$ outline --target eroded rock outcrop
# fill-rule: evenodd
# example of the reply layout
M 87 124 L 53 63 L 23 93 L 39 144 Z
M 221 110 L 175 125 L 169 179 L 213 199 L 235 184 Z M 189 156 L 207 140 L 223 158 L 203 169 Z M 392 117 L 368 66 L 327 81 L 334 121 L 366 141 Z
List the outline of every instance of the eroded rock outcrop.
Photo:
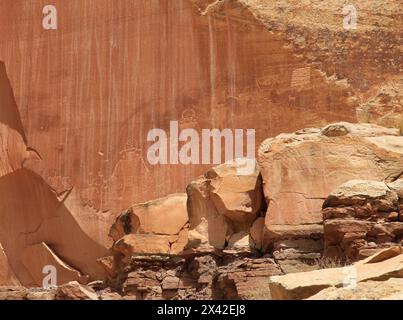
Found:
M 302 130 L 292 134 L 283 134 L 265 141 L 259 149 L 258 160 L 263 180 L 264 193 L 268 208 L 266 216 L 264 238 L 264 249 L 273 251 L 274 256 L 278 256 L 279 262 L 286 260 L 285 269 L 290 260 L 295 260 L 299 256 L 310 264 L 321 254 L 323 249 L 322 238 L 323 233 L 322 204 L 332 190 L 341 184 L 350 180 L 366 177 L 386 182 L 391 182 L 399 177 L 403 170 L 403 138 L 397 129 L 388 129 L 374 125 L 360 124 L 339 123 L 329 125 L 321 129 L 317 128 Z M 295 271 L 294 267 L 288 271 Z
M 230 299 L 245 299 L 252 297 L 258 284 L 271 275 L 281 274 L 281 270 L 271 257 L 263 257 L 257 253 L 260 248 L 264 224 L 264 220 L 261 216 L 264 205 L 260 175 L 254 162 L 246 174 L 243 162 L 231 162 L 211 169 L 205 175 L 189 185 L 187 195 L 175 195 L 143 204 L 135 205 L 119 216 L 109 232 L 114 242 L 112 250 L 115 256 L 98 260 L 109 274 L 108 285 L 127 299 L 209 299 L 213 298 Z M 178 241 L 171 245 L 172 239 Z
M 281 274 L 281 270 L 271 257 L 260 257 L 245 253 L 238 255 L 223 252 L 218 255 L 207 254 L 170 256 L 166 255 L 132 255 L 130 262 L 126 267 L 125 271 L 120 273 L 118 277 L 110 280 L 109 285 L 126 299 L 150 300 L 155 299 L 193 300 L 198 299 L 245 299 L 256 298 L 256 294 L 267 280 L 269 276 Z
M 102 295 L 98 295 L 93 289 L 87 286 L 81 284 L 76 281 L 72 281 L 58 287 L 46 289 L 42 288 L 30 288 L 15 286 L 0 286 L 0 300 L 76 300 L 97 300 L 102 299 Z M 104 297 L 108 297 L 105 294 Z
M 369 256 L 386 247 L 398 245 L 403 246 L 403 216 L 402 205 L 403 180 L 399 179 L 392 183 L 387 184 L 383 182 L 363 180 L 354 180 L 347 182 L 334 190 L 325 201 L 323 208 L 325 250 L 326 256 L 342 260 L 355 261 Z

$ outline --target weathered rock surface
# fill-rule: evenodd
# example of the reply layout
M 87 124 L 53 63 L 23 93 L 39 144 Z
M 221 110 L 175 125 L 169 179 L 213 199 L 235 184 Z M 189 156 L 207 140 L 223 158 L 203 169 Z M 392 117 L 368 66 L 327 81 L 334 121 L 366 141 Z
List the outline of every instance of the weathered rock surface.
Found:
M 0 4 L 0 58 L 7 66 L 22 120 L 14 125 L 15 130 L 24 127 L 29 146 L 36 149 L 42 160 L 34 158 L 26 161 L 25 166 L 41 176 L 58 195 L 70 190 L 66 195 L 65 203 L 81 227 L 91 238 L 105 246 L 110 245 L 106 236 L 116 214 L 133 204 L 163 197 L 169 194 L 183 191 L 186 185 L 208 169 L 211 164 L 189 166 L 178 164 L 151 166 L 147 159 L 147 151 L 151 144 L 147 139 L 148 131 L 158 127 L 169 132 L 169 120 L 178 120 L 180 128 L 195 128 L 199 134 L 202 128 L 256 129 L 256 146 L 267 137 L 309 126 L 317 126 L 336 121 L 356 121 L 355 102 L 351 102 L 352 90 L 342 81 L 324 74 L 319 66 L 309 62 L 294 49 L 282 31 L 272 32 L 262 23 L 263 19 L 253 14 L 253 3 L 246 7 L 246 1 L 224 1 L 214 10 L 205 10 L 189 0 L 164 1 L 122 0 L 55 1 L 59 20 L 58 30 L 44 30 L 42 26 L 43 3 L 18 0 Z M 376 66 L 375 56 L 366 60 Z M 334 35 L 330 34 L 326 39 L 330 41 Z
M 323 229 L 322 224 L 322 204 L 332 190 L 341 184 L 350 180 L 368 177 L 389 183 L 401 175 L 403 167 L 403 138 L 397 129 L 388 129 L 374 125 L 362 124 L 339 123 L 329 125 L 321 129 L 305 129 L 292 134 L 283 134 L 265 141 L 259 149 L 258 160 L 263 180 L 264 193 L 268 208 L 266 216 L 264 239 L 264 248 L 275 251 L 282 246 L 280 242 L 288 239 L 293 240 L 307 239 L 310 241 L 299 241 L 303 246 L 302 251 L 299 244 L 290 252 L 291 257 L 295 257 L 295 251 L 300 251 L 302 260 L 308 258 L 311 262 L 320 255 Z M 293 245 L 290 241 L 291 247 L 284 246 L 288 251 Z M 304 253 L 308 251 L 309 255 L 304 257 Z
M 332 287 L 321 291 L 317 294 L 307 299 L 310 300 L 403 300 L 403 278 L 391 278 L 386 281 L 370 281 L 358 283 L 356 288 L 338 288 Z
M 345 183 L 333 191 L 325 201 L 323 207 L 324 232 L 325 250 L 324 255 L 345 261 L 355 261 L 369 256 L 384 248 L 397 245 L 403 245 L 403 221 L 400 219 L 403 199 L 399 193 L 403 189 L 402 180 L 397 180 L 393 183 L 387 184 L 383 182 L 363 180 L 353 180 Z
M 261 237 L 263 226 L 260 221 L 265 209 L 263 199 L 261 176 L 257 167 L 254 163 L 248 172 L 243 172 L 243 164 L 234 161 L 212 168 L 206 174 L 190 184 L 187 188 L 188 198 L 188 209 L 190 228 L 196 238 L 198 234 L 201 241 L 190 241 L 188 247 L 195 249 L 201 244 L 205 246 L 209 245 L 218 249 L 230 248 L 243 239 L 243 247 L 258 249 L 262 248 Z M 202 238 L 207 239 L 207 244 L 202 242 Z
M 187 198 L 186 194 L 174 194 L 161 199 L 154 200 L 146 203 L 133 205 L 130 209 L 118 216 L 109 233 L 114 242 L 113 250 L 129 256 L 133 253 L 169 253 L 174 254 L 182 252 L 188 241 L 188 228 Z
M 310 297 L 327 288 L 334 287 L 351 287 L 358 283 L 369 281 L 385 281 L 391 278 L 403 278 L 403 247 L 392 247 L 379 252 L 366 259 L 349 266 L 331 269 L 327 269 L 298 273 L 293 273 L 282 276 L 274 276 L 270 278 L 270 288 L 273 299 L 279 300 L 298 299 L 305 299 Z
M 0 285 L 3 286 L 15 286 L 20 285 L 20 283 L 13 270 L 12 269 L 7 256 L 0 242 Z
M 56 194 L 52 188 L 37 174 L 30 170 L 25 168 L 25 164 L 28 159 L 36 159 L 40 162 L 40 157 L 36 151 L 28 147 L 13 94 L 2 62 L 0 68 L 0 160 L 0 241 L 2 248 L 0 255 L 1 264 L 5 266 L 1 270 L 8 275 L 0 277 L 0 285 L 19 284 L 26 286 L 32 286 L 43 285 L 39 275 L 44 266 L 40 263 L 54 262 L 61 272 L 61 279 L 69 280 L 76 280 L 78 276 L 67 276 L 65 267 L 59 268 L 65 263 L 72 267 L 82 274 L 95 278 L 103 277 L 103 270 L 96 264 L 96 259 L 106 254 L 108 249 L 89 237 L 87 233 L 82 229 L 73 216 L 64 204 L 64 200 L 68 194 Z M 30 254 L 30 250 L 40 243 L 46 244 L 52 252 L 44 255 Z M 33 275 L 27 270 L 32 267 Z
M 100 299 L 98 295 L 92 288 L 82 285 L 76 281 L 73 281 L 57 287 L 48 289 L 36 288 L 28 288 L 17 286 L 0 286 L 0 300 L 98 300 Z
M 364 0 L 358 0 L 353 3 L 347 3 L 341 0 L 331 0 L 327 1 L 313 0 L 308 3 L 297 0 L 276 0 L 272 1 L 260 0 L 242 0 L 266 27 L 273 32 L 282 34 L 290 43 L 297 54 L 301 54 L 310 63 L 316 66 L 329 77 L 333 77 L 347 83 L 354 92 L 353 100 L 364 101 L 374 95 L 384 83 L 401 73 L 402 57 L 402 48 L 400 44 L 402 33 L 401 10 L 401 5 L 393 0 L 387 0 L 381 3 Z M 345 17 L 354 19 L 352 9 L 356 9 L 357 21 L 357 29 L 346 29 L 344 23 Z M 344 7 L 348 8 L 347 13 L 343 12 Z
M 43 285 L 44 273 L 43 271 L 44 267 L 49 266 L 55 267 L 56 273 L 56 283 L 60 285 L 67 283 L 74 280 L 83 283 L 88 283 L 88 276 L 82 276 L 79 272 L 68 265 L 59 258 L 44 242 L 26 247 L 21 254 L 21 259 L 22 263 L 34 280 L 39 288 Z
M 43 265 L 55 265 L 58 271 L 59 288 L 48 290 L 7 287 L 0 291 L 0 298 L 31 299 L 189 299 L 212 298 L 240 299 L 270 297 L 267 278 L 272 275 L 315 269 L 325 246 L 325 255 L 348 260 L 361 259 L 383 248 L 402 244 L 403 198 L 402 193 L 403 155 L 401 93 L 402 37 L 401 8 L 395 1 L 387 0 L 381 4 L 356 0 L 359 22 L 358 30 L 343 30 L 342 0 L 321 1 L 275 0 L 178 0 L 172 1 L 122 0 L 54 1 L 60 22 L 57 30 L 43 30 L 41 23 L 43 3 L 14 0 L 0 3 L 0 57 L 5 63 L 0 62 L 0 285 L 41 286 Z M 265 138 L 307 127 L 319 127 L 281 135 L 264 142 L 259 152 L 260 173 L 256 168 L 246 174 L 238 163 L 227 163 L 212 169 L 189 185 L 186 195 L 165 195 L 180 192 L 211 165 L 184 165 L 175 163 L 175 155 L 169 150 L 171 164 L 151 166 L 147 159 L 147 132 L 157 127 L 167 131 L 171 120 L 179 120 L 179 129 L 192 128 L 199 134 L 203 128 L 255 129 L 257 146 Z M 103 278 L 105 273 L 119 294 L 100 283 L 101 291 L 94 292 L 78 283 Z M 398 129 L 345 123 L 327 124 L 336 121 L 354 121 L 358 120 Z M 395 284 L 386 284 L 387 296 L 394 296 Z M 369 178 L 377 181 L 357 183 L 350 180 Z M 330 193 L 348 180 L 342 192 Z M 360 290 L 374 286 L 365 282 Z M 317 290 L 316 283 L 308 292 Z
M 127 269 L 117 277 L 110 280 L 110 284 L 113 288 L 121 293 L 124 299 L 137 299 L 141 300 L 166 299 L 192 300 L 197 299 L 246 299 L 257 298 L 263 283 L 267 280 L 269 276 L 281 274 L 281 271 L 273 259 L 254 256 L 250 254 L 235 255 L 231 253 L 224 253 L 220 255 L 203 254 L 198 256 L 186 257 L 162 255 L 133 255 Z
M 403 77 L 398 77 L 391 80 L 384 84 L 372 99 L 361 104 L 357 109 L 357 117 L 360 122 L 365 122 L 378 124 L 387 127 L 394 127 L 400 129 L 403 133 Z

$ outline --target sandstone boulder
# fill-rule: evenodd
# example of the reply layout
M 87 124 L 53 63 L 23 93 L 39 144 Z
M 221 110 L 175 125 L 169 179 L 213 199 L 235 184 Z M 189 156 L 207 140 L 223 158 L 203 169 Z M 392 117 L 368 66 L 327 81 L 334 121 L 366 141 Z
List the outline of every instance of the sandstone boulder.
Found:
M 113 252 L 122 254 L 129 259 L 132 254 L 150 254 L 154 253 L 167 254 L 170 252 L 170 244 L 167 237 L 162 235 L 142 234 L 130 234 L 126 235 L 117 241 L 112 248 Z
M 235 234 L 243 234 L 246 238 L 245 243 L 249 242 L 249 232 L 254 223 L 263 213 L 264 206 L 261 181 L 261 177 L 257 167 L 254 163 L 252 168 L 246 173 L 240 163 L 233 161 L 210 169 L 204 176 L 193 182 L 187 187 L 188 197 L 188 209 L 190 225 L 190 230 L 195 230 L 205 238 L 211 246 L 220 249 L 224 249 L 229 241 L 231 246 L 240 239 Z M 258 233 L 256 226 L 253 231 Z
M 113 239 L 114 243 L 112 249 L 113 252 L 123 254 L 126 262 L 132 254 L 177 254 L 183 251 L 188 242 L 188 233 L 189 227 L 187 209 L 187 198 L 186 194 L 174 194 L 161 199 L 156 200 L 141 204 L 137 204 L 118 216 L 115 222 L 110 229 L 109 236 Z M 114 274 L 113 267 L 105 265 L 106 269 L 109 274 Z
M 364 260 L 358 262 L 351 266 L 342 267 L 331 269 L 325 269 L 299 273 L 293 273 L 282 276 L 274 276 L 270 278 L 270 289 L 274 300 L 283 300 L 306 299 L 316 294 L 324 289 L 332 287 L 353 286 L 357 283 L 369 281 L 384 281 L 390 278 L 403 278 L 403 247 L 391 247 L 380 252 Z
M 115 242 L 126 234 L 134 233 L 147 233 L 163 235 L 178 235 L 188 222 L 188 217 L 186 204 L 187 200 L 186 194 L 175 194 L 163 198 L 132 206 L 129 210 L 119 216 L 116 220 L 110 231 L 110 235 Z

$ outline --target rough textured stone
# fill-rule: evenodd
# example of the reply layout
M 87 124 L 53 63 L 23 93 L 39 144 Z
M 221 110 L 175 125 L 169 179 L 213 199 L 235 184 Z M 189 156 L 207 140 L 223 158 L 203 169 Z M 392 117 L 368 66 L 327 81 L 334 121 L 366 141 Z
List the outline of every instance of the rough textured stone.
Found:
M 357 109 L 357 119 L 361 122 L 375 123 L 387 127 L 395 127 L 403 131 L 403 108 L 402 104 L 403 96 L 403 82 L 401 77 L 397 77 L 388 81 L 382 86 L 374 97 L 360 105 Z
M 115 222 L 110 229 L 109 234 L 115 243 L 115 249 L 120 252 L 124 244 L 130 243 L 134 252 L 141 253 L 181 253 L 188 242 L 188 231 L 189 227 L 187 209 L 187 198 L 186 194 L 174 194 L 161 199 L 156 200 L 141 204 L 137 204 L 118 216 Z M 147 241 L 143 248 L 141 248 L 143 241 Z M 118 241 L 122 238 L 131 240 L 126 240 Z
M 264 183 L 264 193 L 268 208 L 266 216 L 264 239 L 264 250 L 271 250 L 280 239 L 299 239 L 304 238 L 320 240 L 323 220 L 322 215 L 322 204 L 332 190 L 341 184 L 353 179 L 364 177 L 370 177 L 383 181 L 390 182 L 401 174 L 403 166 L 403 138 L 396 129 L 389 129 L 374 125 L 364 124 L 336 123 L 320 129 L 314 128 L 302 130 L 291 134 L 283 134 L 263 142 L 259 150 L 258 160 Z M 396 195 L 388 191 L 384 183 L 376 187 L 368 186 L 369 190 L 362 192 L 372 192 L 380 197 L 385 193 L 392 197 L 378 200 L 379 208 L 385 210 L 396 204 Z M 320 254 L 322 250 L 318 249 L 316 253 Z M 354 193 L 354 189 L 347 192 Z M 295 251 L 289 251 L 294 255 Z
M 89 287 L 82 285 L 76 281 L 73 281 L 58 287 L 56 290 L 56 295 L 55 299 L 58 300 L 99 300 L 99 298 L 95 291 L 93 290 Z
M 403 300 L 403 278 L 391 278 L 386 281 L 370 281 L 358 283 L 356 288 L 340 288 L 332 287 L 323 290 L 308 299 L 309 300 Z
M 9 266 L 8 270 L 12 270 L 21 284 L 25 286 L 34 286 L 38 284 L 24 265 L 22 261 L 22 254 L 26 248 L 43 242 L 52 244 L 52 250 L 56 255 L 61 257 L 82 274 L 87 274 L 92 278 L 103 277 L 103 271 L 94 260 L 106 254 L 107 248 L 93 240 L 80 225 L 66 206 L 64 201 L 69 193 L 56 194 L 43 178 L 25 167 L 27 159 L 36 159 L 40 162 L 40 157 L 36 151 L 28 146 L 19 115 L 19 111 L 15 103 L 14 96 L 5 71 L 4 64 L 0 63 L 0 94 L 1 98 L 0 119 L 0 240 L 2 247 L 2 255 L 6 255 Z M 41 262 L 33 260 L 32 264 L 36 265 Z
M 353 180 L 345 183 L 334 190 L 325 201 L 323 207 L 325 251 L 325 256 L 343 260 L 354 261 L 367 257 L 375 252 L 387 247 L 402 243 L 403 231 L 403 224 L 399 218 L 399 204 L 402 198 L 399 197 L 400 183 L 397 181 L 388 185 L 383 182 L 362 180 Z
M 339 287 L 344 284 L 356 282 L 358 283 L 372 280 L 377 281 L 384 281 L 390 278 L 403 278 L 403 247 L 391 247 L 380 252 L 364 260 L 358 262 L 351 266 L 329 269 L 325 269 L 299 273 L 293 273 L 282 276 L 274 276 L 270 278 L 270 286 L 272 297 L 277 300 L 290 299 L 306 299 L 329 287 Z
M 236 241 L 241 240 L 234 235 L 242 233 L 244 237 L 249 238 L 249 231 L 254 223 L 263 213 L 264 207 L 260 173 L 256 165 L 253 164 L 248 173 L 240 171 L 243 170 L 242 164 L 235 162 L 230 162 L 210 169 L 204 176 L 193 182 L 187 187 L 188 197 L 188 209 L 190 225 L 190 229 L 195 230 L 206 238 L 213 247 L 220 249 L 224 249 L 228 241 L 228 246 L 232 246 Z
M 223 1 L 223 5 L 205 12 L 189 0 L 177 0 L 169 4 L 164 0 L 152 2 L 145 0 L 89 0 L 84 4 L 79 0 L 53 2 L 59 13 L 59 28 L 55 31 L 44 30 L 41 23 L 43 6 L 40 2 L 17 0 L 0 4 L 0 58 L 7 66 L 22 118 L 14 128 L 24 127 L 29 146 L 38 151 L 41 157 L 26 160 L 24 166 L 39 174 L 58 195 L 74 189 L 66 195 L 65 203 L 83 230 L 94 240 L 104 246 L 109 246 L 107 232 L 116 215 L 133 204 L 163 197 L 169 194 L 183 191 L 186 185 L 208 169 L 211 164 L 190 166 L 178 164 L 151 166 L 147 159 L 147 150 L 152 143 L 147 141 L 147 133 L 156 127 L 169 131 L 169 120 L 177 120 L 181 129 L 194 128 L 200 133 L 202 128 L 256 128 L 256 145 L 266 137 L 308 126 L 343 120 L 355 121 L 354 105 L 350 101 L 351 89 L 323 72 L 294 51 L 282 32 L 272 33 L 243 1 Z M 111 19 L 111 12 L 116 13 L 116 19 Z M 369 60 L 376 65 L 374 57 Z

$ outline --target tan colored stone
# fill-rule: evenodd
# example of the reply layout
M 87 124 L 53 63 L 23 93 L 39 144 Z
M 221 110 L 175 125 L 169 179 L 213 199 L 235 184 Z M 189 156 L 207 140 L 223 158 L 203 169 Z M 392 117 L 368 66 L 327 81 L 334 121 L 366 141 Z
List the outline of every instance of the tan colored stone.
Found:
M 252 226 L 250 230 L 250 235 L 251 239 L 253 242 L 253 247 L 258 250 L 261 250 L 263 246 L 263 237 L 265 222 L 265 218 L 263 217 L 258 217 L 260 218 L 256 219 Z
M 18 279 L 14 273 L 9 263 L 9 261 L 5 252 L 0 242 L 0 286 L 16 286 L 20 285 L 20 283 Z
M 135 233 L 151 233 L 165 235 L 178 235 L 181 230 L 188 221 L 187 207 L 186 209 L 187 198 L 186 194 L 174 194 L 163 198 L 132 206 L 130 209 L 120 215 L 112 226 L 109 233 L 113 240 L 116 241 L 126 234 Z
M 403 300 L 403 278 L 391 278 L 386 281 L 370 281 L 358 283 L 356 288 L 343 288 L 331 287 L 323 290 L 307 299 L 310 300 Z
M 230 239 L 232 235 L 241 232 L 248 232 L 261 211 L 263 199 L 260 174 L 255 164 L 253 163 L 246 173 L 244 163 L 237 160 L 220 165 L 209 170 L 206 175 L 191 183 L 187 189 L 189 199 L 188 204 L 190 228 L 195 230 L 209 240 L 209 244 L 219 249 L 224 249 L 226 242 Z
M 356 278 L 357 283 L 373 280 L 383 281 L 393 277 L 403 278 L 403 248 L 399 247 L 393 247 L 384 250 L 364 260 L 357 262 L 353 266 L 330 269 L 317 270 L 308 272 L 289 274 L 282 276 L 277 276 L 271 277 L 270 287 L 273 298 L 277 300 L 292 299 L 305 299 L 314 295 L 324 289 L 331 287 L 341 287 L 349 277 L 349 273 Z
M 227 247 L 227 249 L 231 250 L 232 249 L 249 251 L 251 246 L 250 240 L 251 242 L 250 236 L 248 231 L 241 231 L 243 232 L 236 233 L 232 235 L 229 239 Z
M 95 291 L 89 287 L 81 284 L 76 281 L 73 281 L 58 287 L 56 291 L 56 300 L 99 300 L 99 298 Z
M 130 234 L 123 237 L 114 244 L 113 249 L 114 252 L 123 254 L 125 257 L 129 257 L 133 254 L 141 254 L 143 253 L 148 254 L 155 253 L 166 254 L 170 253 L 170 245 L 169 240 L 167 236 L 148 234 Z
M 403 80 L 399 77 L 386 82 L 382 86 L 373 98 L 360 105 L 357 109 L 357 117 L 360 122 L 374 123 L 386 127 L 394 127 L 403 130 L 403 107 L 401 102 L 403 99 Z
M 188 210 L 190 226 L 191 231 L 195 230 L 198 234 L 202 235 L 204 239 L 206 239 L 211 246 L 221 249 L 225 247 L 227 236 L 231 231 L 226 219 L 224 216 L 220 215 L 214 204 L 210 198 L 209 181 L 203 177 L 191 183 L 187 188 L 188 198 Z

